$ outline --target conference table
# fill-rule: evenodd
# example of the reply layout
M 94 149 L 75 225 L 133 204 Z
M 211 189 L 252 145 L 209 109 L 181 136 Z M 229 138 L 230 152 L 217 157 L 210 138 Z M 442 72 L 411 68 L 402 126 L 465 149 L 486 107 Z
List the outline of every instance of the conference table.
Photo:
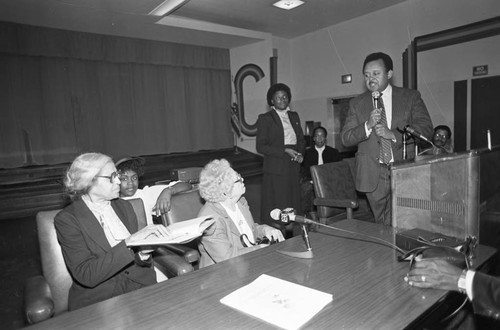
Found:
M 334 299 L 300 329 L 400 329 L 417 327 L 427 317 L 436 311 L 436 306 L 443 303 L 449 293 L 445 290 L 421 289 L 409 286 L 403 279 L 409 268 L 409 262 L 398 262 L 397 257 L 401 254 L 388 244 L 369 238 L 322 227 L 309 234 L 314 258 L 304 259 L 288 256 L 277 251 L 305 251 L 304 237 L 298 236 L 253 252 L 123 295 L 77 310 L 65 313 L 31 327 L 35 329 L 234 329 L 276 329 L 275 326 L 243 313 L 220 303 L 220 299 L 253 281 L 262 274 L 266 274 L 284 280 L 331 294 Z M 395 232 L 393 228 L 372 223 L 354 220 L 345 220 L 333 224 L 339 228 L 373 236 L 394 244 Z M 479 268 L 489 263 L 496 252 L 494 248 L 478 245 L 472 260 L 473 268 Z

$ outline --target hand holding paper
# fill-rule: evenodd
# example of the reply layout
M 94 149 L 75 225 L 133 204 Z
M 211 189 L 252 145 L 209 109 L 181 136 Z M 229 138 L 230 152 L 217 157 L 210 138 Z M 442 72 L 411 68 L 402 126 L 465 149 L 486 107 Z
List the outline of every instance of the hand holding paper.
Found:
M 149 225 L 128 237 L 125 241 L 127 246 L 131 246 L 142 245 L 137 243 L 148 239 L 155 238 L 164 237 L 168 235 L 166 228 L 162 225 Z
M 149 246 L 169 244 L 177 244 L 186 243 L 202 235 L 205 230 L 215 222 L 211 216 L 200 217 L 172 224 L 167 227 L 160 225 L 151 225 L 144 228 L 140 231 L 129 237 L 127 244 L 127 246 Z

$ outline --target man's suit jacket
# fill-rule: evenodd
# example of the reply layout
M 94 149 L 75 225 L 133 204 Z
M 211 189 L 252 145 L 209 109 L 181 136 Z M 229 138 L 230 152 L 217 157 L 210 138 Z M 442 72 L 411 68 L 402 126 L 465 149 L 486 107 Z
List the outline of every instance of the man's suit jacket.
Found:
M 124 240 L 115 246 L 111 247 L 99 222 L 91 211 L 83 201 L 79 198 L 56 215 L 55 220 L 55 225 L 65 262 L 73 279 L 73 283 L 70 289 L 68 305 L 71 310 L 95 303 L 151 284 L 156 283 L 156 274 L 150 263 L 148 267 L 140 267 L 134 263 L 134 253 L 127 248 Z M 130 202 L 116 198 L 110 203 L 117 215 L 131 234 L 139 230 L 135 214 Z
M 304 160 L 302 164 L 302 170 L 301 168 L 302 177 L 310 179 L 311 177 L 310 171 L 310 167 L 314 165 L 318 165 L 318 152 L 314 145 L 306 150 L 304 156 Z M 342 156 L 338 150 L 329 146 L 325 145 L 325 149 L 323 151 L 322 156 L 324 164 L 328 163 L 335 162 L 342 160 Z
M 356 154 L 356 173 L 355 177 L 356 185 L 356 189 L 363 192 L 371 192 L 375 190 L 378 184 L 380 167 L 379 154 L 380 142 L 374 130 L 367 139 L 365 129 L 365 122 L 369 119 L 370 113 L 373 109 L 372 96 L 370 90 L 349 101 L 350 105 L 346 121 L 341 134 L 343 144 L 347 147 L 358 146 L 358 150 Z M 408 125 L 410 125 L 425 136 L 431 136 L 433 129 L 432 122 L 426 107 L 418 91 L 409 89 L 392 86 L 392 119 L 390 128 L 396 138 L 396 142 L 392 144 L 392 148 L 394 160 L 397 161 L 402 159 L 402 134 L 397 131 L 397 127 L 401 129 Z
M 271 110 L 266 113 L 259 115 L 257 123 L 258 131 L 257 129 L 256 146 L 257 151 L 265 156 L 264 159 L 263 169 L 264 173 L 280 174 L 285 162 L 290 160 L 290 156 L 284 152 L 285 147 L 283 126 L 281 120 L 275 110 Z M 297 113 L 293 111 L 288 111 L 289 118 L 297 138 L 297 151 L 303 154 L 305 147 L 305 141 L 299 117 Z
M 240 239 L 240 232 L 224 208 L 218 203 L 207 202 L 200 210 L 198 216 L 214 215 L 216 222 L 214 231 L 208 230 L 208 233 L 203 235 L 198 244 L 201 256 L 200 261 L 200 268 L 253 251 L 259 248 L 258 246 L 252 247 L 244 247 Z M 243 196 L 237 204 L 250 228 L 252 229 L 255 239 L 263 237 L 262 226 L 255 223 L 246 200 Z
M 500 320 L 500 278 L 485 274 L 480 272 L 476 272 L 472 284 L 472 289 L 473 297 L 472 302 L 475 313 L 484 316 L 498 320 Z

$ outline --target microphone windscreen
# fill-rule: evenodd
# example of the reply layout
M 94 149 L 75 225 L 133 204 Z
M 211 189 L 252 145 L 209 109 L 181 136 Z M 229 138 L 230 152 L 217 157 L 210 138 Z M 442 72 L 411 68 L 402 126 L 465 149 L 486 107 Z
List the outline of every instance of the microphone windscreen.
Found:
M 372 92 L 372 97 L 376 99 L 378 99 L 380 96 L 380 92 L 376 91 Z
M 274 220 L 278 220 L 280 219 L 280 215 L 281 211 L 280 209 L 273 209 L 270 213 L 271 218 Z

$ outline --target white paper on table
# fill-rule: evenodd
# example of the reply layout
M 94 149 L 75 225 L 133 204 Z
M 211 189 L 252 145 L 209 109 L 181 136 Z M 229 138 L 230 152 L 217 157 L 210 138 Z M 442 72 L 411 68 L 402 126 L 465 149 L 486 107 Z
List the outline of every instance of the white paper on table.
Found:
M 280 327 L 289 330 L 293 330 L 299 328 L 308 321 L 333 299 L 333 295 L 264 274 L 249 284 L 231 293 L 220 300 L 221 303 Z

